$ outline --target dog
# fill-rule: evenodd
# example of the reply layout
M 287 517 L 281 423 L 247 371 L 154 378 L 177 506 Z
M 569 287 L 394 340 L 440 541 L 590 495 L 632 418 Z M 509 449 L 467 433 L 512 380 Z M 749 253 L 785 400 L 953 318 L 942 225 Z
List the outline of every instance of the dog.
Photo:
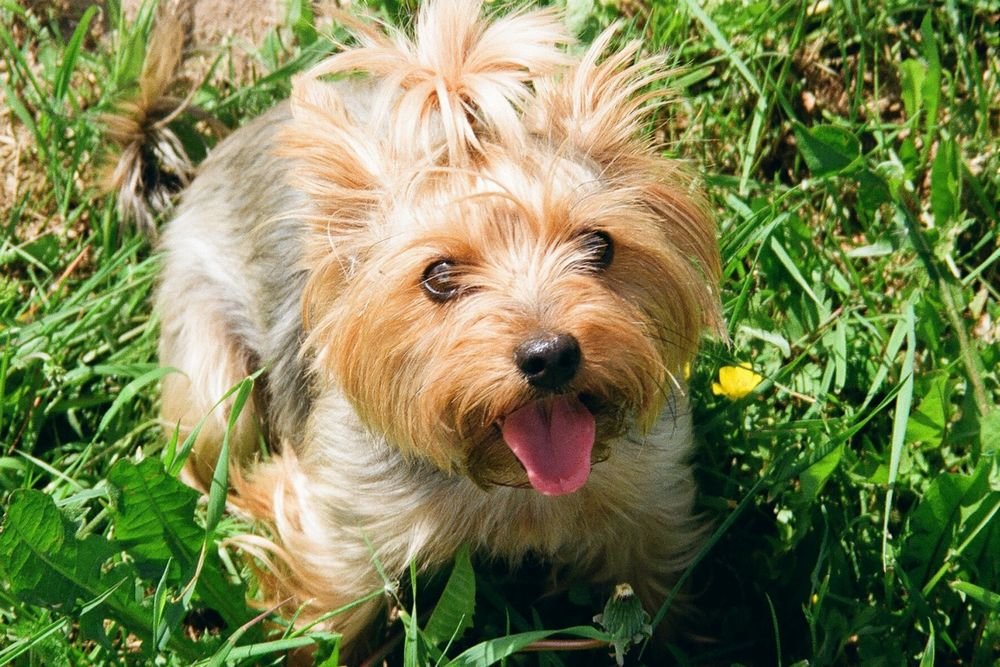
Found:
M 247 536 L 243 546 L 265 564 L 264 591 L 270 601 L 292 600 L 302 622 L 349 604 L 407 573 L 412 562 L 421 572 L 447 565 L 463 544 L 482 556 L 516 565 L 529 557 L 549 562 L 558 581 L 629 582 L 648 610 L 656 610 L 700 547 L 703 527 L 693 513 L 692 434 L 684 374 L 705 329 L 720 332 L 720 262 L 715 226 L 695 179 L 681 163 L 663 157 L 648 130 L 652 111 L 669 99 L 665 58 L 642 55 L 638 40 L 612 52 L 614 26 L 577 51 L 555 11 L 525 9 L 490 17 L 478 0 L 429 0 L 410 31 L 373 21 L 344 19 L 356 42 L 294 79 L 291 99 L 236 131 L 214 148 L 184 192 L 159 241 L 164 265 L 154 305 L 161 321 L 160 362 L 178 370 L 163 383 L 162 419 L 185 435 L 202 423 L 184 475 L 203 490 L 210 484 L 229 427 L 230 505 L 265 525 L 267 537 Z M 351 649 L 386 610 L 384 597 L 359 604 L 325 621 Z M 228 390 L 258 368 L 265 368 L 245 409 L 231 421 L 231 401 L 212 411 Z

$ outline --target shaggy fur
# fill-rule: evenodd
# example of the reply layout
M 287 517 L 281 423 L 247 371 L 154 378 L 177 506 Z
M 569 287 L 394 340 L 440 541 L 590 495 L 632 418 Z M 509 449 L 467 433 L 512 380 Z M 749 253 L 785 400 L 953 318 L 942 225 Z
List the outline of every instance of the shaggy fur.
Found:
M 610 29 L 579 57 L 568 55 L 568 38 L 556 15 L 546 9 L 484 19 L 479 0 L 433 0 L 422 7 L 412 35 L 393 27 L 350 21 L 358 42 L 294 81 L 293 98 L 230 136 L 204 162 L 163 235 L 164 270 L 156 306 L 162 320 L 161 361 L 180 370 L 164 384 L 163 418 L 190 431 L 230 387 L 264 364 L 268 371 L 231 437 L 232 504 L 269 526 L 269 539 L 249 536 L 241 543 L 269 566 L 265 589 L 270 598 L 305 605 L 305 621 L 383 586 L 376 564 L 390 579 L 404 576 L 411 561 L 423 570 L 447 564 L 460 544 L 515 564 L 529 554 L 548 560 L 558 576 L 632 585 L 650 609 L 656 608 L 699 544 L 688 458 L 692 434 L 682 375 L 704 328 L 720 326 L 716 286 L 720 270 L 714 226 L 684 169 L 661 156 L 643 131 L 650 109 L 662 101 L 663 61 L 639 56 L 638 42 L 609 55 Z M 557 413 L 593 426 L 593 446 L 585 479 L 564 489 L 517 451 L 507 427 L 531 410 L 560 439 Z M 556 333 L 578 342 L 579 368 L 554 386 L 537 386 L 517 357 L 523 343 Z M 187 467 L 188 479 L 204 487 L 211 478 L 228 416 L 223 408 L 204 425 Z M 386 608 L 376 599 L 326 621 L 351 645 Z M 259 455 L 260 435 L 272 446 L 270 456 Z

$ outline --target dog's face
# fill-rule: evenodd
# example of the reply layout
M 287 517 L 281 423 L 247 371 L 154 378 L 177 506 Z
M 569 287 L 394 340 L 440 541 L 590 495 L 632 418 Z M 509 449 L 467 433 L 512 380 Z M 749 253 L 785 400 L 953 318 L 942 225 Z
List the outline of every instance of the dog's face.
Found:
M 313 88 L 286 134 L 284 152 L 300 161 L 299 185 L 311 196 L 316 232 L 308 260 L 313 268 L 304 308 L 318 375 L 345 393 L 367 425 L 406 453 L 425 457 L 444 469 L 462 471 L 480 484 L 527 485 L 546 495 L 570 494 L 586 482 L 592 464 L 608 456 L 614 437 L 651 426 L 672 391 L 682 388 L 682 368 L 696 350 L 700 329 L 717 318 L 714 289 L 718 267 L 713 228 L 675 163 L 659 159 L 638 136 L 641 101 L 595 98 L 626 71 L 632 81 L 638 70 L 613 61 L 598 65 L 595 61 L 547 87 L 539 81 L 531 108 L 519 114 L 520 128 L 497 132 L 469 125 L 475 145 L 458 144 L 445 128 L 438 146 L 425 136 L 415 149 L 403 139 L 375 140 L 378 132 L 347 115 L 333 91 Z

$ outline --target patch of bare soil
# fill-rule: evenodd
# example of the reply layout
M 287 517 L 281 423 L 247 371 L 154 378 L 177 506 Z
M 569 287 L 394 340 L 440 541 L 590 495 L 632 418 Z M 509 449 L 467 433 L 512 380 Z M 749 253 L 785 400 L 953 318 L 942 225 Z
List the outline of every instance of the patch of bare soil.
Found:
M 45 183 L 44 169 L 38 161 L 30 131 L 19 121 L 11 107 L 0 92 L 0 221 L 9 221 L 14 208 L 26 197 L 44 196 Z M 0 79 L 10 87 L 10 73 L 5 60 L 0 60 Z M 33 53 L 29 52 L 26 58 L 29 67 L 36 67 L 36 61 Z M 16 40 L 19 34 L 16 25 L 12 31 Z M 28 216 L 36 215 L 33 211 L 27 210 L 22 213 Z M 28 220 L 26 224 L 32 224 L 38 221 Z
M 226 52 L 228 59 L 226 74 L 240 81 L 253 77 L 256 64 L 252 54 L 268 32 L 281 24 L 286 4 L 283 0 L 164 0 L 172 4 L 184 27 L 185 35 L 185 68 L 194 76 L 202 75 L 221 53 Z M 144 0 L 123 0 L 123 9 L 130 20 L 135 18 Z

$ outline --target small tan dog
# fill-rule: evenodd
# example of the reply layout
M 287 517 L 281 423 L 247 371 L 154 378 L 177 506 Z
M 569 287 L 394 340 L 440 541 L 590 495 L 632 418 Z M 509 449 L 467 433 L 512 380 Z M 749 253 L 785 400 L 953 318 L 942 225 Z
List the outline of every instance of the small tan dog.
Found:
M 164 385 L 163 418 L 189 432 L 229 388 L 262 365 L 267 371 L 231 437 L 232 504 L 269 525 L 272 540 L 246 539 L 270 565 L 268 592 L 276 601 L 290 596 L 314 617 L 384 586 L 376 564 L 389 578 L 403 576 L 412 561 L 422 570 L 447 564 L 463 543 L 486 556 L 517 563 L 529 553 L 547 560 L 559 576 L 607 583 L 630 582 L 650 610 L 656 609 L 699 545 L 700 530 L 692 515 L 694 486 L 688 458 L 692 440 L 683 376 L 704 327 L 720 327 L 717 285 L 720 269 L 714 226 L 691 179 L 676 162 L 663 158 L 643 131 L 668 73 L 659 58 L 640 58 L 638 42 L 609 54 L 610 29 L 579 57 L 568 55 L 569 37 L 549 9 L 485 19 L 479 0 L 432 0 L 421 8 L 413 33 L 351 20 L 357 43 L 295 80 L 292 99 L 231 135 L 204 162 L 163 235 L 164 270 L 156 307 L 162 320 L 161 361 L 179 369 Z M 216 413 L 202 430 L 188 464 L 189 479 L 205 488 L 216 462 L 228 415 Z M 329 620 L 349 646 L 386 608 L 376 599 Z M 270 458 L 257 456 L 260 434 L 274 450 Z

